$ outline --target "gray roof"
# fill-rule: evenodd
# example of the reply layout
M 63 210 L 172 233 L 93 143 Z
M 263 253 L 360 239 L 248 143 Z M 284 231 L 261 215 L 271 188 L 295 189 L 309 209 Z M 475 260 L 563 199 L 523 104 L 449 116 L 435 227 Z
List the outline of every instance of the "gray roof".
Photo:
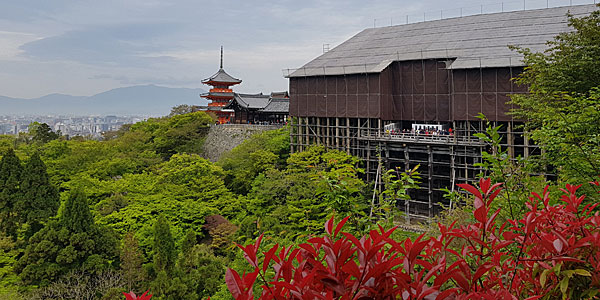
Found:
M 270 101 L 267 106 L 263 109 L 261 111 L 265 112 L 274 113 L 289 113 L 289 98 L 271 98 Z
M 208 84 L 210 82 L 228 83 L 233 84 L 238 84 L 242 82 L 242 80 L 233 77 L 227 73 L 225 71 L 223 68 L 220 68 L 217 73 L 206 79 L 202 80 L 202 83 Z
M 234 93 L 234 99 L 231 100 L 231 102 L 235 101 L 242 107 L 249 109 L 261 109 L 266 107 L 269 101 L 270 95 L 263 95 L 262 93 L 258 94 L 244 94 Z M 230 103 L 227 107 L 229 107 Z
M 333 49 L 327 52 L 287 76 L 292 77 L 365 73 L 377 73 L 383 71 L 392 61 L 401 61 L 423 59 L 455 59 L 447 68 L 460 69 L 486 67 L 523 66 L 522 56 L 506 47 L 512 45 L 527 47 L 535 51 L 540 51 L 546 49 L 546 42 L 553 39 L 559 33 L 569 31 L 566 14 L 569 10 L 575 16 L 586 15 L 598 8 L 594 5 L 584 5 L 489 14 L 439 20 L 403 25 L 366 29 Z

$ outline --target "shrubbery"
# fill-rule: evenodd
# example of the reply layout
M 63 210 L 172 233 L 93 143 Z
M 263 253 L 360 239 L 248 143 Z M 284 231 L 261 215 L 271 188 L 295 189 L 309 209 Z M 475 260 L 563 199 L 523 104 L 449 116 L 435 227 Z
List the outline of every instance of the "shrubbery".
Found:
M 597 204 L 583 204 L 585 197 L 576 195 L 580 186 L 567 185 L 559 203 L 552 206 L 548 187 L 540 194 L 533 192 L 527 204 L 527 210 L 522 217 L 499 224 L 496 219 L 500 210 L 491 211 L 491 204 L 501 191 L 500 184 L 492 184 L 490 179 L 481 179 L 478 187 L 467 184 L 459 185 L 474 197 L 474 223 L 461 226 L 439 226 L 439 237 L 420 237 L 399 242 L 389 238 L 396 228 L 386 231 L 381 227 L 360 238 L 341 230 L 348 217 L 335 224 L 332 216 L 325 224 L 327 235 L 312 238 L 296 247 L 275 245 L 265 252 L 259 252 L 262 236 L 253 244 L 240 247 L 254 271 L 240 275 L 230 268 L 226 274 L 226 283 L 235 300 L 254 299 L 255 288 L 260 285 L 258 291 L 259 299 L 515 299 L 576 299 L 597 297 L 600 287 L 600 216 L 593 211 Z

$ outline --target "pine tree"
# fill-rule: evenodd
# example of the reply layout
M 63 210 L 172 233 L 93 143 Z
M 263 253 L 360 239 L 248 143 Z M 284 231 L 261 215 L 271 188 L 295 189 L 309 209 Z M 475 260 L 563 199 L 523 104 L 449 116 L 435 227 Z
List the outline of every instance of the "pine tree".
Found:
M 127 285 L 127 290 L 129 291 L 137 287 L 136 284 L 143 280 L 143 266 L 142 268 L 143 259 L 141 251 L 139 247 L 138 241 L 133 233 L 129 231 L 125 236 L 123 240 L 123 245 L 121 253 L 121 268 L 123 276 Z
M 165 271 L 169 274 L 172 270 L 174 265 L 177 253 L 173 236 L 172 235 L 169 224 L 163 215 L 160 215 L 154 226 L 154 245 L 153 249 L 154 253 L 154 261 L 156 272 Z
M 9 149 L 3 156 L 0 162 L 0 230 L 8 236 L 12 236 L 16 240 L 18 221 L 18 212 L 16 208 L 16 204 L 21 195 L 20 185 L 23 169 L 20 160 L 14 153 L 13 149 Z
M 25 222 L 30 226 L 26 236 L 29 237 L 42 228 L 45 221 L 56 215 L 59 205 L 59 194 L 57 189 L 50 182 L 48 174 L 45 165 L 36 152 L 31 157 L 25 166 L 21 183 L 22 196 L 17 203 L 17 210 L 21 216 L 19 221 Z
M 43 286 L 47 285 L 73 270 L 81 270 L 87 273 L 98 273 L 110 267 L 110 263 L 118 257 L 118 249 L 115 236 L 108 228 L 104 228 L 95 224 L 84 193 L 80 190 L 73 190 L 61 210 L 58 219 L 53 219 L 30 238 L 24 254 L 15 265 L 14 271 L 18 274 L 25 284 L 33 284 Z
M 185 255 L 189 254 L 193 247 L 197 244 L 196 234 L 191 228 L 187 233 L 182 243 L 181 252 L 184 256 Z

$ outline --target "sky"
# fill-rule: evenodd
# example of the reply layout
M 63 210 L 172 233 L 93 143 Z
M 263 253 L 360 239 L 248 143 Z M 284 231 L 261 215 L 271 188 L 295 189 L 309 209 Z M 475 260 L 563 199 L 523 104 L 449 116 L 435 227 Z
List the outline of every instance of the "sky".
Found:
M 431 19 L 458 14 L 458 7 L 465 7 L 464 14 L 478 12 L 482 6 L 484 11 L 499 10 L 499 1 L 463 0 L 448 1 L 444 0 L 417 1 L 401 0 L 283 0 L 277 1 L 186 0 L 0 0 L 0 96 L 32 98 L 54 93 L 88 96 L 118 87 L 151 84 L 170 87 L 207 88 L 200 81 L 218 71 L 220 46 L 224 46 L 224 68 L 231 75 L 244 81 L 233 89 L 244 94 L 288 90 L 288 80 L 283 77 L 284 69 L 298 68 L 323 53 L 323 43 L 333 48 L 365 28 L 406 22 L 406 15 L 410 15 L 410 22 L 425 18 Z M 522 1 L 512 2 L 522 6 Z

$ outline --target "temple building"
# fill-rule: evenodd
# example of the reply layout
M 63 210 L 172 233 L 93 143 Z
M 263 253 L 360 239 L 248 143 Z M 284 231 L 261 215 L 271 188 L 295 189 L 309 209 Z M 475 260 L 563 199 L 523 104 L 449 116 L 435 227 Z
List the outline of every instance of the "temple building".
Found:
M 209 78 L 202 80 L 203 83 L 212 87 L 208 93 L 201 94 L 200 96 L 209 100 L 210 101 L 207 107 L 201 107 L 206 111 L 214 112 L 218 118 L 218 123 L 223 124 L 228 123 L 233 116 L 234 112 L 233 110 L 225 108 L 234 97 L 234 94 L 231 86 L 239 84 L 243 81 L 233 77 L 226 72 L 223 68 L 223 47 L 221 47 L 221 57 L 219 70 Z
M 367 181 L 380 182 L 381 174 L 390 169 L 410 170 L 419 165 L 420 188 L 411 192 L 411 200 L 402 201 L 406 220 L 433 217 L 445 207 L 452 207 L 454 203 L 443 196 L 449 191 L 455 191 L 456 183 L 473 182 L 482 170 L 483 154 L 491 147 L 476 136 L 484 131 L 488 124 L 477 117 L 482 112 L 494 126 L 500 126 L 501 145 L 512 158 L 542 156 L 541 150 L 532 143 L 522 126 L 523 122 L 510 114 L 512 107 L 509 95 L 529 92 L 527 87 L 518 85 L 512 80 L 525 69 L 522 55 L 510 49 L 508 45 L 525 47 L 535 51 L 544 51 L 548 46 L 547 42 L 559 34 L 572 30 L 568 25 L 567 12 L 576 17 L 584 16 L 597 9 L 595 5 L 574 6 L 487 14 L 423 22 L 419 23 L 366 29 L 336 47 L 288 74 L 290 91 L 291 143 L 292 152 L 302 151 L 311 145 L 320 144 L 358 156 L 363 159 Z M 551 171 L 541 166 L 539 173 L 548 175 Z
M 235 93 L 233 98 L 228 105 L 223 108 L 225 109 L 234 111 L 234 116 L 230 119 L 230 123 L 241 124 L 283 124 L 287 122 L 289 113 L 289 96 L 287 92 L 274 92 L 270 95 L 256 94 L 241 94 Z

